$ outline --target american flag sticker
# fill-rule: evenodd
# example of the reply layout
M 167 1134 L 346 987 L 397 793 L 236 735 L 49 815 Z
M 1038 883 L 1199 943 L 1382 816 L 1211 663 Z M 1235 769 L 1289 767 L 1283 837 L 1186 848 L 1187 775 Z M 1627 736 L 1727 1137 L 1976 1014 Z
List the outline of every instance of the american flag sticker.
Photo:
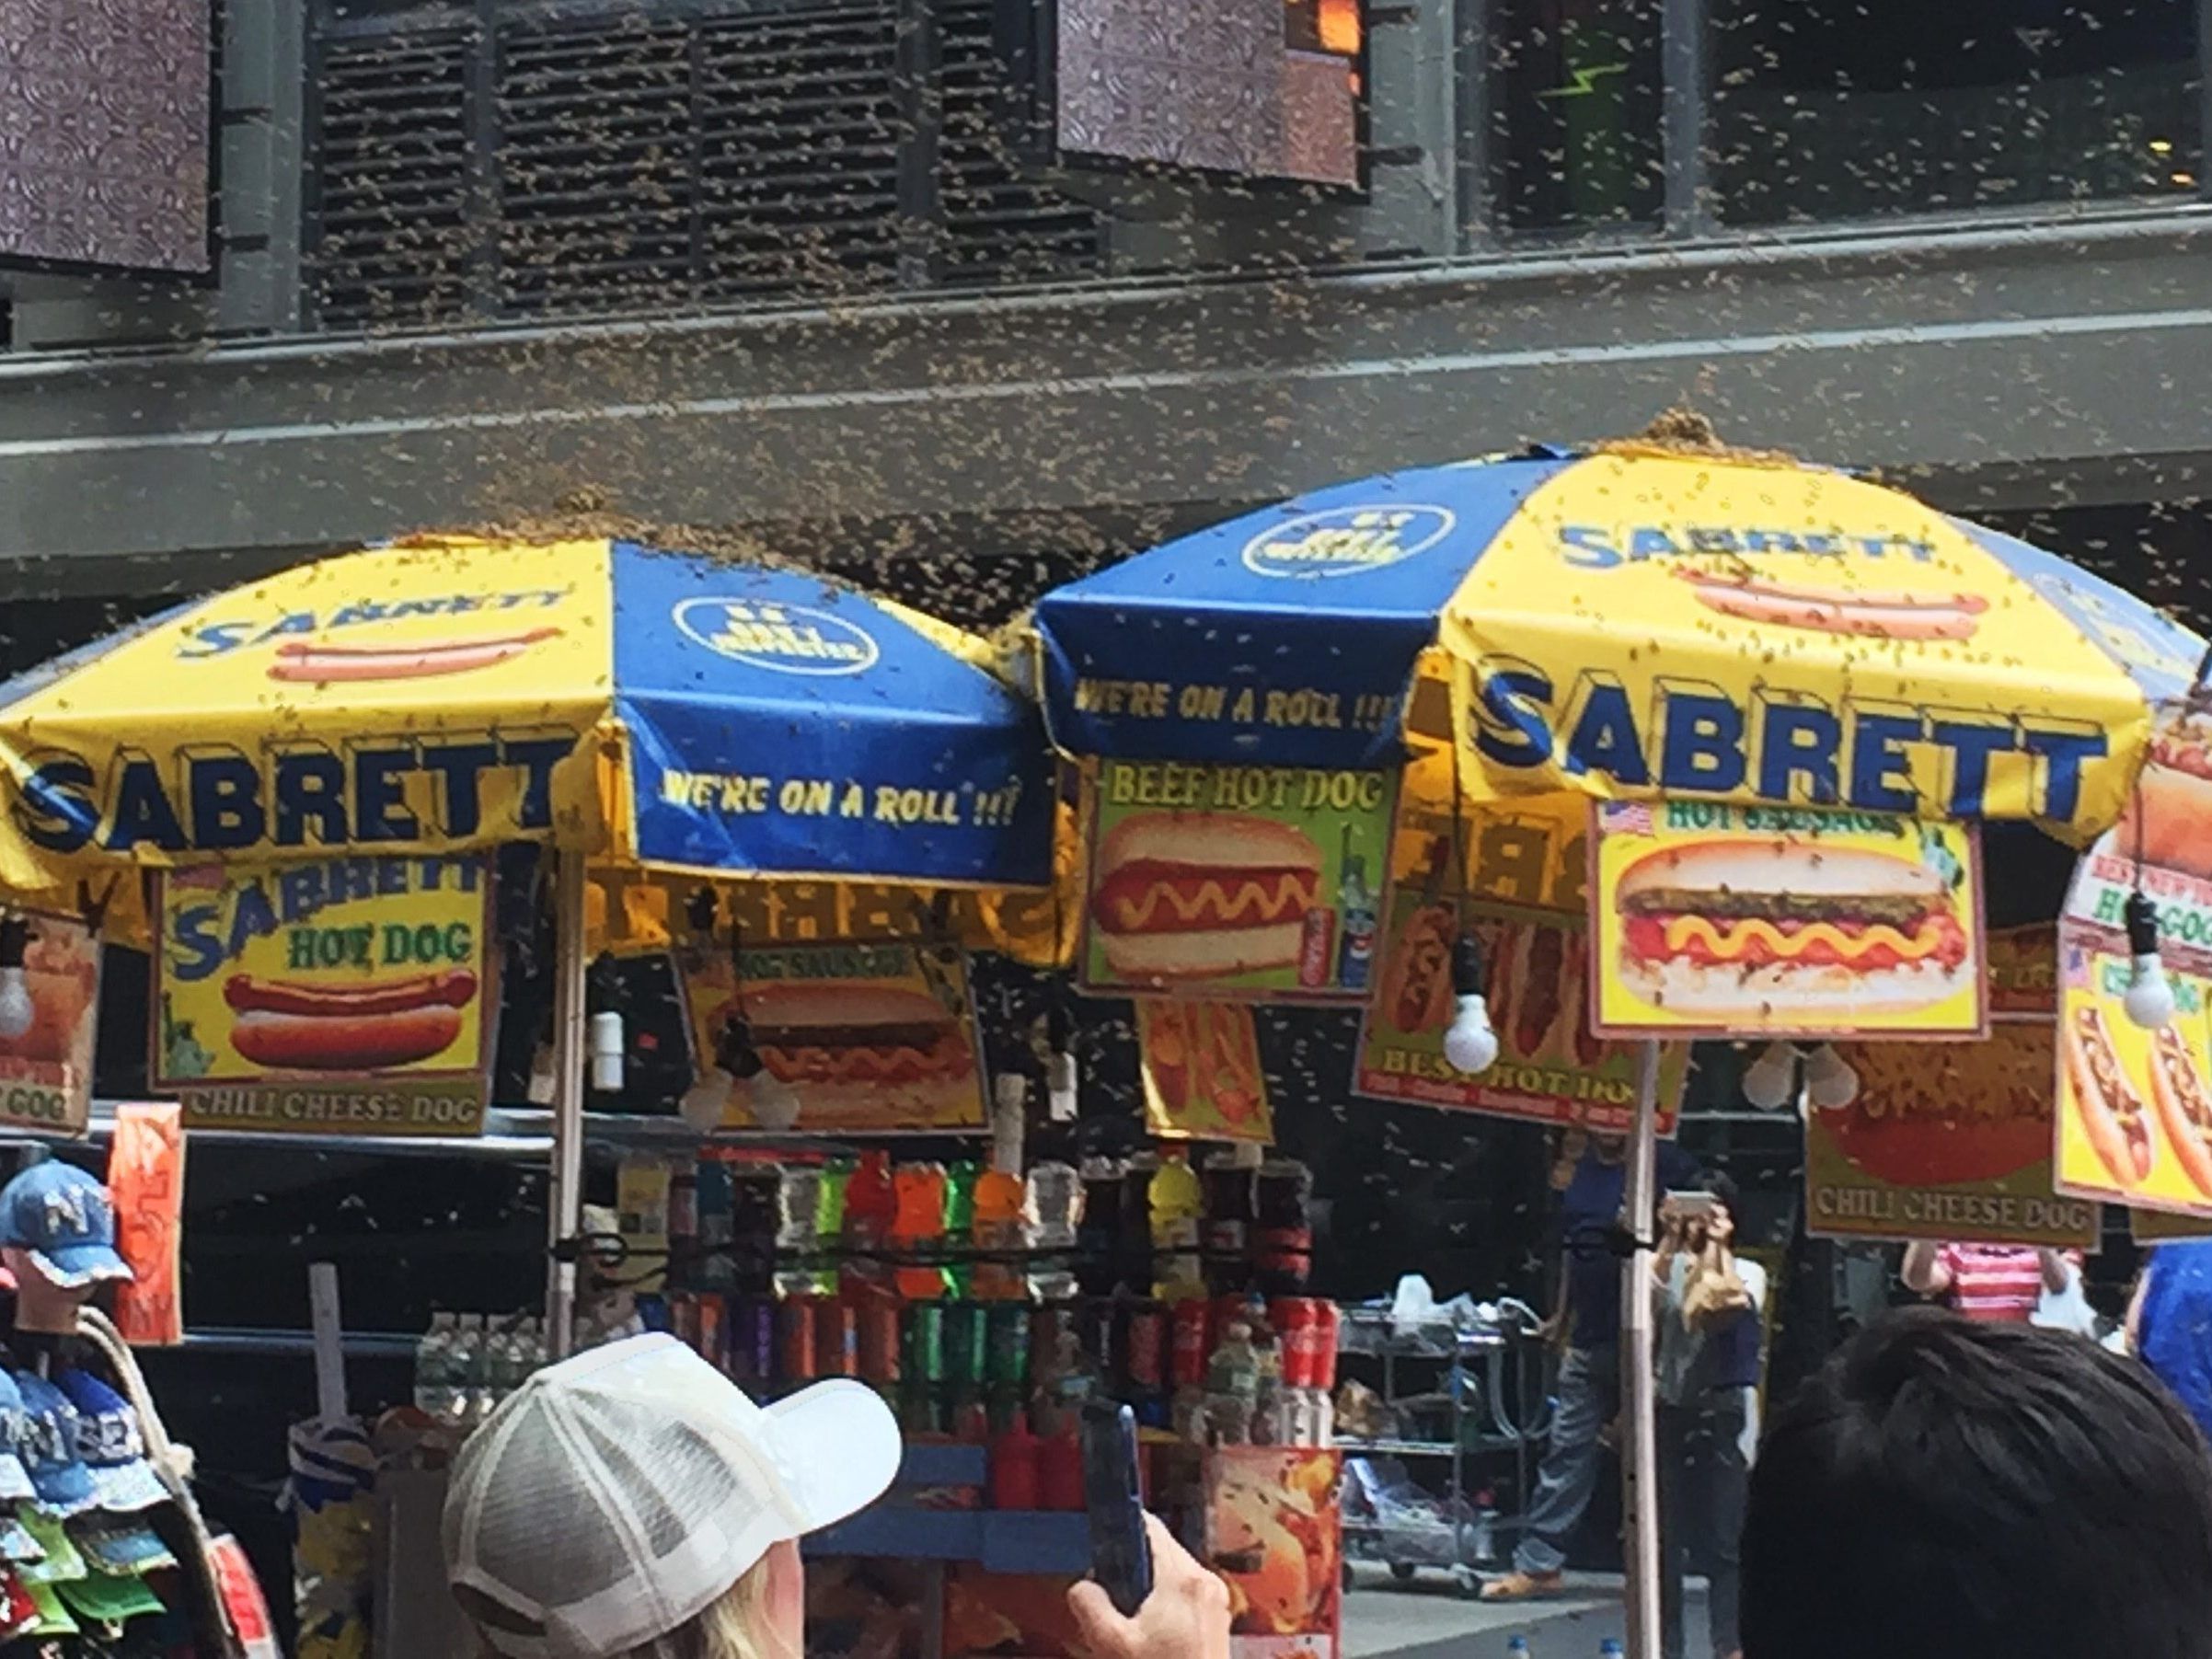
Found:
M 1606 833 L 1650 835 L 1653 833 L 1654 825 L 1650 805 L 1642 802 L 1607 802 L 1601 805 L 1600 826 Z

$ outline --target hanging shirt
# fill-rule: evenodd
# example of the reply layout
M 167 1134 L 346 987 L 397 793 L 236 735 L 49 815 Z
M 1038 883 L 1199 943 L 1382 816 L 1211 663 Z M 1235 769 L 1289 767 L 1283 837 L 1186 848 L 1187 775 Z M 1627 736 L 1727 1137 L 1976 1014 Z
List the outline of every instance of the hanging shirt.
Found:
M 2141 1360 L 2183 1402 L 2208 1435 L 2212 1435 L 2212 1239 L 2189 1239 L 2159 1245 L 2151 1258 L 2138 1318 L 2137 1349 Z

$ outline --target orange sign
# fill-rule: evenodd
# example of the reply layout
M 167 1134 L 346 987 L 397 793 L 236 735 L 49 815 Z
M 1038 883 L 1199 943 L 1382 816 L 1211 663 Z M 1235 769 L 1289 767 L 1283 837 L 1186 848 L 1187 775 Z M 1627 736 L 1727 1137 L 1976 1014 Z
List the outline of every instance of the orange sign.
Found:
M 1138 999 L 1135 1004 L 1147 1131 L 1158 1136 L 1252 1141 L 1265 1146 L 1273 1141 L 1272 1112 L 1262 1069 L 1252 1008 L 1249 1005 L 1160 999 Z

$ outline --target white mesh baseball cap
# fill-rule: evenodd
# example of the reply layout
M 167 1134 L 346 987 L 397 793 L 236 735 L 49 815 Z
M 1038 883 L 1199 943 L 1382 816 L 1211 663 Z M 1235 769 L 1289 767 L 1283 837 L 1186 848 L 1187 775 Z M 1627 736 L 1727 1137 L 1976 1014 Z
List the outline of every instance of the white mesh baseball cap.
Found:
M 822 1382 L 764 1409 L 674 1337 L 655 1332 L 589 1351 L 534 1375 L 472 1435 L 456 1458 L 443 1515 L 443 1538 L 449 1582 L 494 1647 L 513 1659 L 603 1659 L 671 1631 L 709 1606 L 771 1548 L 858 1512 L 887 1489 L 901 1457 L 900 1434 L 889 1408 L 864 1385 L 843 1379 Z

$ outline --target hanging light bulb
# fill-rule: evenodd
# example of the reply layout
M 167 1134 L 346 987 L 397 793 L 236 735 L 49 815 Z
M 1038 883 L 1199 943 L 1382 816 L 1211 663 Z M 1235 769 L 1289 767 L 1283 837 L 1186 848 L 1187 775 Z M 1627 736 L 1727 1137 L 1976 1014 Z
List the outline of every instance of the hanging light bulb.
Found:
M 0 1041 L 14 1041 L 27 1034 L 35 1020 L 36 1008 L 29 989 L 24 964 L 31 932 L 28 918 L 12 915 L 0 920 Z
M 689 1127 L 703 1135 L 721 1125 L 732 1104 L 751 1100 L 753 1080 L 762 1072 L 763 1063 L 752 1043 L 749 1026 L 740 1018 L 733 1017 L 726 1020 L 717 1037 L 713 1061 L 695 1079 L 679 1102 L 679 1112 Z
M 764 1068 L 750 1081 L 751 1112 L 755 1121 L 761 1128 L 778 1133 L 789 1132 L 798 1123 L 802 1103 L 798 1091 L 788 1082 Z
M 1776 1040 L 1766 1044 L 1741 1076 L 1741 1091 L 1748 1103 L 1762 1111 L 1777 1110 L 1788 1103 L 1794 1093 L 1797 1078 L 1798 1050 L 1796 1044 L 1787 1040 Z
M 1805 1069 L 1807 1097 L 1814 1106 L 1822 1110 L 1838 1110 L 1850 1104 L 1859 1095 L 1861 1085 L 1859 1074 L 1843 1058 L 1832 1043 L 1824 1043 L 1807 1052 Z
M 1452 981 L 1457 1010 L 1444 1036 L 1445 1057 L 1454 1069 L 1471 1076 L 1487 1070 L 1498 1058 L 1500 1045 L 1486 1004 L 1482 959 L 1479 944 L 1471 934 L 1462 932 L 1455 942 L 1452 962 Z
M 2133 963 L 2130 980 L 2122 1003 L 2128 1017 L 2137 1027 L 2158 1031 L 2172 1022 L 2176 1008 L 2175 997 L 2163 969 L 2159 949 L 2159 929 L 2154 906 L 2146 894 L 2137 890 L 2128 897 L 2123 912 Z M 0 1001 L 0 1013 L 5 1011 L 5 1003 Z

